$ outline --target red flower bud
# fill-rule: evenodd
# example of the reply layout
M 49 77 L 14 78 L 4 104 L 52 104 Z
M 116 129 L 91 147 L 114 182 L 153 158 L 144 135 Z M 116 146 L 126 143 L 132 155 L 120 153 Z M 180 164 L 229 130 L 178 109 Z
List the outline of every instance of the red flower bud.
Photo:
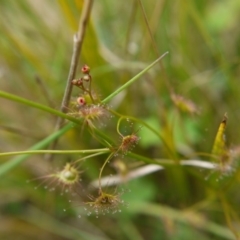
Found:
M 87 74 L 89 74 L 90 70 L 90 67 L 85 64 L 82 68 L 82 70 L 81 68 L 82 73 Z
M 83 97 L 78 97 L 77 100 L 78 105 L 80 106 L 84 106 L 86 103 L 85 98 Z

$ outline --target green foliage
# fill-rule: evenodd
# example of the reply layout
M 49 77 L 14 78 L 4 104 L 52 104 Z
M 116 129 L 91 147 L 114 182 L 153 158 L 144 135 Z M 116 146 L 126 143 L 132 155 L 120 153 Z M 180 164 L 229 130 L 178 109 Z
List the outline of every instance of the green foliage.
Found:
M 239 0 L 222 1 L 145 1 L 94 1 L 90 19 L 87 23 L 75 79 L 79 81 L 85 77 L 84 83 L 74 84 L 69 106 L 64 106 L 67 113 L 60 110 L 73 54 L 73 36 L 79 30 L 79 21 L 87 1 L 60 1 L 0 0 L 0 19 L 0 89 L 1 104 L 0 115 L 0 210 L 1 216 L 0 239 L 133 239 L 167 239 L 174 240 L 189 239 L 193 236 L 197 239 L 239 239 L 239 154 L 239 85 L 240 60 Z M 226 112 L 229 121 L 221 132 L 221 122 Z M 64 121 L 59 130 L 55 130 L 58 116 Z M 91 67 L 90 72 L 80 72 L 84 63 Z M 147 23 L 141 7 L 141 2 L 147 17 Z M 57 139 L 56 147 L 50 145 Z M 170 53 L 159 59 L 166 52 Z

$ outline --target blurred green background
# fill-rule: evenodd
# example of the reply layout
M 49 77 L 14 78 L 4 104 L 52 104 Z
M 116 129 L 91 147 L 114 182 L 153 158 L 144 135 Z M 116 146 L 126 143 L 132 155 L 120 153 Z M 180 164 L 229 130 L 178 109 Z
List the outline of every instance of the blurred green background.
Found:
M 142 0 L 152 34 L 158 50 L 154 48 L 144 20 L 144 16 L 138 0 L 126 1 L 98 0 L 94 2 L 81 53 L 77 77 L 81 76 L 80 67 L 86 63 L 91 67 L 94 89 L 104 98 L 139 72 L 156 59 L 159 53 L 170 52 L 163 60 L 164 71 L 157 65 L 111 102 L 111 106 L 120 113 L 138 118 L 148 123 L 162 134 L 164 141 L 172 143 L 172 151 L 181 159 L 187 159 L 199 152 L 211 153 L 213 142 L 223 115 L 227 112 L 229 119 L 226 132 L 227 144 L 230 148 L 238 145 L 240 132 L 239 124 L 240 114 L 239 108 L 240 92 L 239 86 L 240 66 L 240 1 L 236 0 L 158 0 Z M 33 155 L 26 161 L 3 176 L 0 182 L 0 239 L 36 239 L 90 239 L 99 240 L 116 239 L 153 240 L 164 239 L 173 240 L 200 239 L 240 239 L 239 205 L 240 197 L 239 187 L 240 171 L 237 163 L 233 173 L 210 181 L 205 179 L 212 176 L 211 171 L 198 168 L 175 166 L 126 183 L 124 187 L 131 190 L 123 196 L 129 205 L 121 213 L 96 217 L 84 215 L 81 203 L 69 204 L 69 197 L 60 195 L 58 191 L 52 192 L 45 190 L 43 185 L 34 190 L 40 181 L 28 181 L 57 168 L 61 168 L 63 162 L 76 159 L 74 155 L 56 155 L 53 162 L 44 161 L 43 155 Z M 0 89 L 56 109 L 60 107 L 70 65 L 73 44 L 72 39 L 78 27 L 83 1 L 45 0 L 38 1 L 28 0 L 0 0 Z M 56 122 L 56 117 L 39 110 L 1 98 L 0 103 L 0 152 L 5 152 L 25 150 L 52 133 Z M 141 140 L 133 152 L 151 158 L 165 159 L 170 157 L 163 145 L 149 130 L 143 127 L 140 132 Z M 102 147 L 86 130 L 82 136 L 79 129 L 75 129 L 62 136 L 56 149 L 66 150 L 75 149 L 92 149 Z M 172 102 L 169 86 L 174 92 L 192 100 L 200 112 L 194 115 L 180 112 Z M 84 162 L 83 184 L 96 179 L 104 158 L 100 157 Z M 116 119 L 110 120 L 104 129 L 114 141 L 118 141 L 116 130 Z M 127 164 L 134 165 L 135 161 L 126 157 L 123 161 Z M 105 175 L 116 171 L 109 165 Z M 7 162 L 11 157 L 0 158 L 1 163 Z M 77 96 L 78 92 L 75 88 L 72 96 Z M 77 218 L 80 211 L 81 218 Z

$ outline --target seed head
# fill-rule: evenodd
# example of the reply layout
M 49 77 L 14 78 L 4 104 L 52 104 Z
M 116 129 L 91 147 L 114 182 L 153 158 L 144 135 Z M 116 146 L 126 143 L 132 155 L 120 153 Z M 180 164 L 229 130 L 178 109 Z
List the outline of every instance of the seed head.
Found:
M 181 111 L 190 113 L 191 114 L 195 114 L 199 113 L 199 109 L 198 108 L 195 104 L 195 103 L 188 99 L 186 99 L 182 96 L 181 95 L 171 94 L 171 98 L 174 103 Z
M 61 186 L 62 191 L 61 192 L 63 195 L 63 192 L 72 192 L 76 193 L 76 191 L 81 189 L 80 187 L 80 183 L 81 179 L 80 177 L 81 173 L 75 165 L 71 163 L 66 163 L 66 164 L 63 169 L 54 173 L 51 173 L 47 175 L 43 176 L 37 179 L 43 179 L 43 181 L 39 186 L 49 181 L 50 179 L 50 183 L 46 184 L 44 188 L 49 190 L 52 191 L 56 190 L 56 187 Z M 38 188 L 37 186 L 36 189 Z
M 100 191 L 98 196 L 96 198 L 92 198 L 90 202 L 88 202 L 84 203 L 91 207 L 96 214 L 100 214 L 111 213 L 113 214 L 122 211 L 118 208 L 125 203 L 124 202 L 120 197 L 120 194 L 111 194 Z
M 61 183 L 65 185 L 73 185 L 77 183 L 80 179 L 80 174 L 78 170 L 75 166 L 73 166 L 69 163 L 67 163 L 63 169 L 63 170 L 56 173 L 55 176 L 58 180 Z
M 91 105 L 85 108 L 81 111 L 82 116 L 86 118 L 91 120 L 98 119 L 104 115 L 105 113 L 105 109 L 100 105 Z
M 62 187 L 62 193 L 65 192 L 71 192 L 75 194 L 80 190 L 80 186 L 81 177 L 80 179 L 81 172 L 77 169 L 76 165 L 75 167 L 72 163 L 66 163 L 66 164 L 62 170 L 55 173 L 49 175 L 49 177 L 53 178 L 53 180 L 57 182 L 57 185 L 61 185 Z
M 132 135 L 122 136 L 122 140 L 121 145 L 120 145 L 118 150 L 122 152 L 123 153 L 127 153 L 127 152 L 132 150 L 136 145 L 138 142 L 140 138 L 135 134 L 130 134 Z
M 94 121 L 98 121 L 105 120 L 103 119 L 109 115 L 109 113 L 106 108 L 102 105 L 96 105 L 90 104 L 92 105 L 84 105 L 75 112 L 71 113 L 69 113 L 67 114 L 77 118 L 84 119 L 87 124 L 91 127 L 94 127 Z

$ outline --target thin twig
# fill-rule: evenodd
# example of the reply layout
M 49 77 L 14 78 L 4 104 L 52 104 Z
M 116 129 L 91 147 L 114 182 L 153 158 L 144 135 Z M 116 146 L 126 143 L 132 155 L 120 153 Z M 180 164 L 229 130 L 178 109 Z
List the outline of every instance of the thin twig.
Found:
M 149 21 L 147 17 L 147 15 L 142 2 L 141 0 L 138 0 L 143 14 L 145 23 L 146 23 L 147 29 L 151 39 L 152 45 L 154 49 L 154 50 L 158 57 L 160 54 L 160 52 L 159 51 L 155 40 L 149 25 Z M 164 69 L 163 63 L 161 61 L 159 62 L 161 71 L 162 71 L 163 77 L 165 81 L 166 86 L 171 93 L 172 91 L 172 87 L 171 87 L 167 78 L 167 76 Z
M 167 144 L 169 149 L 168 154 L 170 158 L 178 159 L 175 149 L 175 142 L 174 144 L 172 129 L 167 120 L 167 114 L 164 107 L 162 105 L 161 107 L 161 102 L 159 102 L 156 112 L 158 114 L 159 120 L 160 118 L 162 122 L 161 124 L 163 125 L 167 132 L 166 133 L 168 136 Z M 149 35 L 150 36 L 152 45 L 157 56 L 159 56 L 159 52 L 158 47 L 155 40 L 150 27 L 146 12 L 143 5 L 142 0 L 138 0 L 144 19 Z M 173 92 L 173 87 L 171 86 L 166 73 L 162 62 L 160 61 L 159 63 L 161 71 L 165 84 L 167 88 L 172 95 Z M 155 88 L 152 88 L 154 94 L 156 98 L 156 100 L 159 95 Z
M 132 31 L 134 23 L 136 16 L 137 10 L 136 6 L 137 0 L 135 0 L 132 2 L 130 18 L 128 23 L 128 27 L 126 35 L 125 46 L 124 48 L 125 54 L 129 53 L 129 44 Z
M 72 91 L 72 86 L 71 82 L 75 77 L 79 58 L 85 34 L 87 25 L 91 11 L 93 2 L 93 0 L 86 0 L 84 5 L 83 6 L 82 14 L 79 22 L 79 26 L 78 31 L 73 37 L 73 53 L 72 55 L 70 68 L 69 72 L 66 86 L 64 94 L 61 105 L 61 111 L 65 113 L 67 111 Z M 58 118 L 55 127 L 55 131 L 59 130 L 61 127 L 63 123 L 64 119 L 60 118 Z M 57 144 L 58 140 L 57 138 L 52 144 L 51 143 L 50 149 L 54 149 Z M 52 155 L 47 155 L 46 154 L 45 159 L 50 160 L 52 157 Z
M 110 160 L 115 153 L 114 152 L 110 154 L 105 161 L 100 170 L 99 175 L 98 181 L 99 193 L 103 192 L 102 191 L 101 181 L 103 169 L 104 169 L 107 163 L 109 163 Z

